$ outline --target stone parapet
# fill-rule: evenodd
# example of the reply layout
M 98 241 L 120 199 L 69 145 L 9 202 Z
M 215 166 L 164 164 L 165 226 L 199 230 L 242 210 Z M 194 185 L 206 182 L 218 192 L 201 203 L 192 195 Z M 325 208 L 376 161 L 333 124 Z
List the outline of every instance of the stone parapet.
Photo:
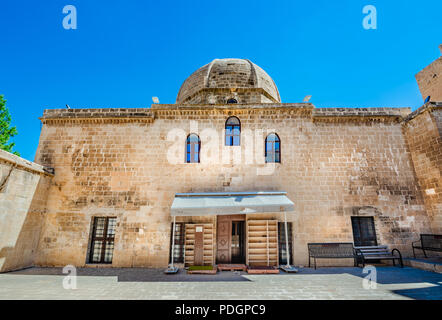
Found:
M 399 122 L 412 111 L 410 108 L 390 108 L 386 107 L 384 108 L 314 108 L 312 116 L 314 121 L 337 122 L 360 121 L 371 121 L 375 120 L 384 122 L 389 121 Z
M 270 103 L 266 104 L 221 104 L 217 105 L 197 104 L 190 105 L 182 104 L 154 104 L 149 108 L 111 108 L 89 109 L 49 109 L 45 110 L 43 116 L 39 119 L 44 123 L 62 121 L 80 121 L 78 120 L 97 122 L 123 122 L 142 121 L 153 122 L 155 118 L 167 115 L 191 115 L 214 114 L 226 114 L 233 113 L 238 114 L 267 113 L 281 113 L 300 114 L 311 117 L 315 121 L 330 121 L 334 122 L 361 121 L 371 121 L 376 120 L 400 122 L 411 114 L 411 108 L 316 108 L 312 103 Z
M 407 122 L 413 119 L 419 115 L 427 111 L 440 110 L 442 110 L 442 102 L 428 102 L 421 107 L 416 110 L 405 117 L 404 121 Z
M 3 150 L 0 150 L 0 162 L 7 163 L 8 163 L 14 167 L 18 167 L 25 170 L 26 171 L 47 175 L 51 175 L 51 177 L 54 173 L 54 172 L 53 168 L 43 166 L 25 159 Z
M 39 119 L 44 123 L 70 120 L 71 121 L 77 121 L 81 120 L 85 121 L 106 122 L 116 122 L 114 121 L 122 122 L 145 121 L 150 122 L 154 120 L 154 115 L 150 108 L 107 108 L 89 109 L 78 108 L 74 109 L 48 109 L 44 110 L 44 115 Z

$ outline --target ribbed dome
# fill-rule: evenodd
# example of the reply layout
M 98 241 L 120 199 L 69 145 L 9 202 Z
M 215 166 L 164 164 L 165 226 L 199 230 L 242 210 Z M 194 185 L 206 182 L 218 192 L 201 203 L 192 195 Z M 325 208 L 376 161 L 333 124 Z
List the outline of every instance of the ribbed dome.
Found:
M 210 63 L 198 69 L 190 76 L 186 79 L 181 87 L 176 100 L 176 104 L 222 104 L 234 102 L 241 103 L 270 103 L 281 102 L 278 90 L 272 78 L 262 69 L 248 60 L 242 59 L 215 59 Z

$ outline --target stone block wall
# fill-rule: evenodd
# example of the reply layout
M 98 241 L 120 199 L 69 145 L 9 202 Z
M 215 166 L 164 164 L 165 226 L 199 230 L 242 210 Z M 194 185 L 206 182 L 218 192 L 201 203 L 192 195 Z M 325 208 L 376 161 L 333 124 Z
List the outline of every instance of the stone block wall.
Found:
M 4 151 L 0 149 L 0 272 L 3 272 L 22 268 L 32 266 L 36 253 L 39 240 L 43 217 L 46 211 L 46 199 L 49 186 L 52 175 L 43 167 Z
M 421 93 L 424 100 L 429 96 L 431 96 L 431 101 L 438 102 L 442 102 L 442 56 L 436 60 L 426 67 L 415 76 Z M 442 44 L 440 48 L 442 54 Z
M 419 109 L 408 117 L 404 125 L 404 131 L 409 147 L 418 181 L 425 201 L 426 210 L 431 220 L 431 224 L 432 232 L 442 234 L 442 104 L 430 103 Z
M 90 110 L 54 110 L 45 113 L 36 162 L 54 167 L 57 173 L 50 187 L 48 203 L 39 244 L 37 264 L 49 266 L 72 264 L 86 266 L 92 218 L 96 216 L 115 216 L 117 221 L 113 266 L 126 267 L 164 267 L 168 263 L 171 218 L 169 210 L 175 193 L 188 192 L 284 190 L 295 204 L 295 214 L 288 216 L 293 223 L 294 263 L 307 265 L 307 242 L 322 242 L 353 241 L 351 216 L 374 216 L 379 243 L 397 247 L 406 255 L 410 254 L 410 245 L 420 232 L 430 232 L 431 228 L 414 170 L 412 160 L 400 122 L 409 109 L 354 109 L 350 111 L 335 109 L 320 111 L 309 105 L 277 104 L 273 105 L 243 106 L 192 107 L 155 105 L 147 114 L 145 109 L 113 109 L 113 115 Z M 282 164 L 268 165 L 264 164 L 264 138 L 270 132 L 277 132 L 281 140 Z M 235 115 L 240 119 L 242 127 L 241 147 L 224 147 L 223 128 L 229 115 Z M 201 164 L 184 164 L 185 137 L 191 132 L 199 134 L 202 141 Z M 329 263 L 351 265 L 353 261 L 343 262 L 335 260 Z M 127 112 L 140 113 L 139 117 L 128 117 Z M 210 147 L 210 141 L 218 141 L 217 148 Z

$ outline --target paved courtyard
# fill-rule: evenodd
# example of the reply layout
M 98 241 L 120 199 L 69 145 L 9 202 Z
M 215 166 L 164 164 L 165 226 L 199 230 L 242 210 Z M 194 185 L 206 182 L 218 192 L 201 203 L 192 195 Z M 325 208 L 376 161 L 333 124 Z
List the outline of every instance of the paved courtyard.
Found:
M 178 275 L 164 275 L 160 269 L 92 268 L 77 268 L 77 289 L 68 290 L 63 288 L 64 275 L 61 268 L 31 268 L 14 272 L 0 274 L 0 299 L 191 299 L 336 299 L 433 299 L 442 300 L 442 274 L 406 267 L 402 268 L 383 266 L 376 268 L 377 274 L 376 288 L 368 289 L 363 288 L 363 280 L 367 273 L 363 274 L 361 268 L 321 268 L 317 270 L 302 267 L 297 274 L 261 275 L 249 275 L 243 272 L 223 272 L 216 275 L 187 275 L 182 269 Z

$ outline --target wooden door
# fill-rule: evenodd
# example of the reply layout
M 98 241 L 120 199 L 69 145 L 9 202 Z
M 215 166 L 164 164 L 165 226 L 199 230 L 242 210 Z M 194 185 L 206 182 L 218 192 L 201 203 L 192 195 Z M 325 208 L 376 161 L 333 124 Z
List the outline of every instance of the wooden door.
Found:
M 195 233 L 194 254 L 194 263 L 196 266 L 200 266 L 204 265 L 204 233 L 203 226 L 199 225 L 198 224 L 195 228 Z
M 353 231 L 354 243 L 355 246 L 377 246 L 377 240 L 374 221 L 373 217 L 351 217 L 352 227 Z
M 217 263 L 232 263 L 232 221 L 245 221 L 245 215 L 221 215 L 217 217 Z
M 219 216 L 217 224 L 217 263 L 230 263 L 231 255 L 231 220 L 224 218 L 228 216 Z

